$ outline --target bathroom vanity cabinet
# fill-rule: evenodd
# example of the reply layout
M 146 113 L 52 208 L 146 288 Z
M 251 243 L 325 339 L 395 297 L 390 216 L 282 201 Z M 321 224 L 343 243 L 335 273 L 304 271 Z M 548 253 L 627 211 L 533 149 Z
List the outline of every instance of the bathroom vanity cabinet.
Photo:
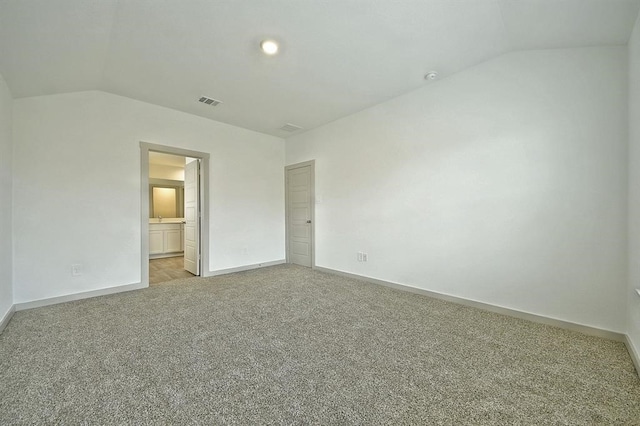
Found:
M 172 255 L 176 255 L 184 251 L 184 225 L 181 223 L 149 223 L 149 253 L 150 257 L 163 257 Z

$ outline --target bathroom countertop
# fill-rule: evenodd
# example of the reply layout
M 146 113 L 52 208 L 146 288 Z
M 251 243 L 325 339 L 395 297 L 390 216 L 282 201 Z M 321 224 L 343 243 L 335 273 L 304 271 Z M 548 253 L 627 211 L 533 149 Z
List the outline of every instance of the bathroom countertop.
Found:
M 186 221 L 182 218 L 162 218 L 161 220 L 157 218 L 150 218 L 149 220 L 149 224 L 172 224 L 183 223 Z

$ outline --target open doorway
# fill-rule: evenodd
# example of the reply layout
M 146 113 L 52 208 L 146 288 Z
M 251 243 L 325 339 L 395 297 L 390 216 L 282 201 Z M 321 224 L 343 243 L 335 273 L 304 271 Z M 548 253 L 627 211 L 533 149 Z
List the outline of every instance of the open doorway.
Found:
M 208 234 L 208 172 L 209 154 L 184 149 L 141 142 L 141 201 L 142 209 L 141 236 L 142 260 L 141 270 L 142 282 L 151 285 L 171 280 L 203 275 L 208 269 L 208 238 L 201 237 Z
M 185 249 L 186 245 L 185 236 L 185 173 L 188 159 L 192 163 L 197 160 L 182 156 L 151 151 L 149 157 L 149 286 L 181 278 L 189 278 L 198 274 L 197 266 L 192 258 L 194 251 L 190 240 L 190 249 L 190 259 L 185 259 Z M 190 166 L 190 203 L 193 203 L 194 179 Z M 185 265 L 186 260 L 189 264 Z

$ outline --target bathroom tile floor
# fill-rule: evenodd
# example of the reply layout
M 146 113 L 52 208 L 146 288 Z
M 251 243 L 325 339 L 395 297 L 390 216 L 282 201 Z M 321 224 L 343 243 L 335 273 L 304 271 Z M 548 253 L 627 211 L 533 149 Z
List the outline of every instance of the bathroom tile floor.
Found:
M 149 264 L 149 284 L 152 285 L 177 279 L 193 277 L 194 275 L 184 269 L 183 265 L 184 259 L 181 255 L 177 257 L 172 257 L 156 259 L 150 259 Z

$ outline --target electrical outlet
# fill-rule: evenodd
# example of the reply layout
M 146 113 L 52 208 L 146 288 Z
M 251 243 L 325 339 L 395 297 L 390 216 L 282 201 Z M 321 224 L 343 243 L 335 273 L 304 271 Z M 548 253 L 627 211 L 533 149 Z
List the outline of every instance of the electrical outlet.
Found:
M 71 266 L 72 276 L 78 276 L 82 275 L 83 271 L 83 267 L 82 264 L 72 264 Z
M 362 262 L 363 260 L 363 253 L 361 252 L 357 252 L 357 261 Z
M 366 253 L 362 253 L 362 260 L 363 262 L 367 262 L 368 260 L 368 254 Z

